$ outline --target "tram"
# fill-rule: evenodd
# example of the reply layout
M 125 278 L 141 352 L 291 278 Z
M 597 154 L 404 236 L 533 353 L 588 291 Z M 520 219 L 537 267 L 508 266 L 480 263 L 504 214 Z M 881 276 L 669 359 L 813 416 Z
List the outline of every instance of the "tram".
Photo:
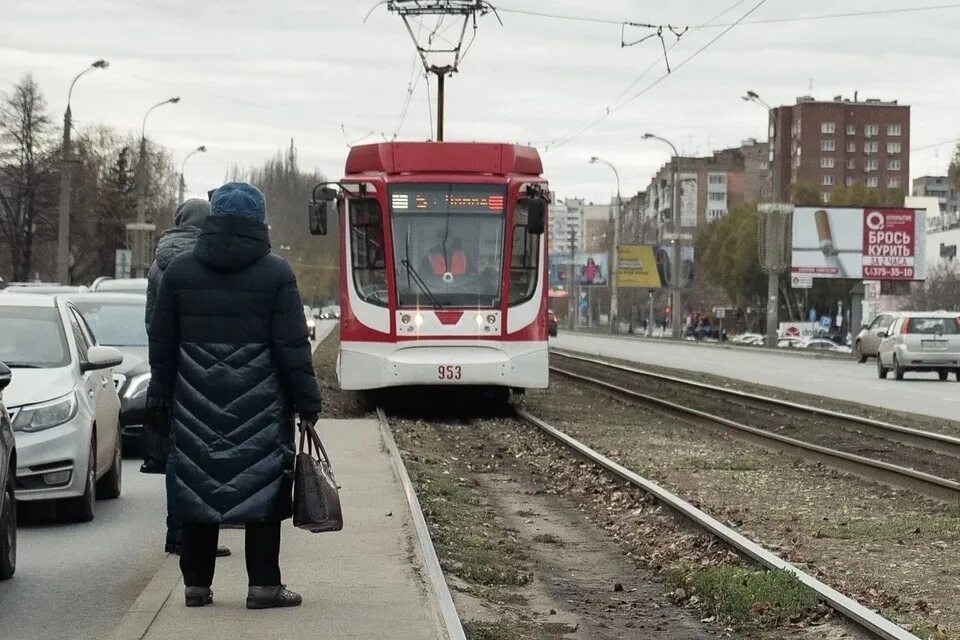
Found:
M 538 152 L 531 147 L 496 143 L 429 142 L 389 142 L 351 147 L 343 178 L 339 182 L 317 184 L 310 207 L 311 234 L 326 234 L 328 215 L 337 215 L 340 252 L 341 341 L 337 369 L 340 387 L 347 390 L 370 390 L 413 385 L 462 385 L 511 389 L 544 388 L 548 387 L 547 248 L 546 217 L 549 191 Z

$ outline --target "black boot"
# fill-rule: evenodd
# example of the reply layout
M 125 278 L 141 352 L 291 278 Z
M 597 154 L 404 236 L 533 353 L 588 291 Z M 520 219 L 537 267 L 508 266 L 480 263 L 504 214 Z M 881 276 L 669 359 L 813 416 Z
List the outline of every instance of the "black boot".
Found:
M 213 603 L 212 589 L 208 587 L 185 587 L 185 603 L 187 607 L 201 607 Z
M 247 609 L 265 609 L 270 608 L 299 606 L 302 602 L 302 597 L 298 594 L 287 589 L 285 585 L 279 585 L 275 586 L 249 586 L 246 604 Z

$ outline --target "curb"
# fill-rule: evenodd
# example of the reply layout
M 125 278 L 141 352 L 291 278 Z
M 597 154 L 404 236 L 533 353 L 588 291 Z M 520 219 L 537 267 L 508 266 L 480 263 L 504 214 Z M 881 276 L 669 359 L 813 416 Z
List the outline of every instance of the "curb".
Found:
M 168 554 L 155 574 L 131 607 L 111 633 L 104 637 L 104 640 L 141 640 L 146 635 L 160 611 L 166 603 L 174 590 L 181 583 L 181 577 L 177 555 L 173 554 Z

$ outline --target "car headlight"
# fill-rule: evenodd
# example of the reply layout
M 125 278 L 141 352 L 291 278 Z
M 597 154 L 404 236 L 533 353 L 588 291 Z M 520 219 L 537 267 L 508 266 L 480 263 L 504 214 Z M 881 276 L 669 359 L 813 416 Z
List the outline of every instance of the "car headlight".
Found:
M 315 326 L 315 321 L 311 319 L 308 319 L 306 323 L 308 328 L 313 329 Z
M 145 395 L 147 391 L 151 377 L 151 373 L 147 372 L 136 375 L 131 378 L 123 393 L 124 399 L 134 399 Z
M 15 431 L 34 432 L 58 426 L 71 420 L 77 413 L 78 404 L 75 391 L 51 401 L 22 407 L 14 420 L 13 427 Z

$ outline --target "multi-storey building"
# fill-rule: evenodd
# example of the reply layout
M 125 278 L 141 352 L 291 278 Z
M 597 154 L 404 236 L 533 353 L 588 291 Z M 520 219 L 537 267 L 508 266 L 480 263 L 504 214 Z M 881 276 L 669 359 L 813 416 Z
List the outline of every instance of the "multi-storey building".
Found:
M 819 101 L 809 96 L 798 97 L 795 105 L 772 108 L 770 115 L 773 153 L 776 176 L 776 195 L 782 201 L 789 201 L 794 187 L 800 183 L 819 185 L 824 203 L 829 201 L 831 193 L 836 186 L 861 183 L 870 188 L 908 190 L 909 183 L 910 106 L 874 99 L 858 101 L 856 95 L 852 100 L 837 96 L 831 101 Z
M 932 231 L 943 229 L 949 229 L 960 225 L 960 190 L 954 187 L 947 176 L 923 176 L 913 180 L 912 195 L 920 197 L 936 197 L 938 201 L 940 214 L 939 219 L 928 219 L 928 229 Z
M 550 230 L 549 242 L 551 255 L 568 255 L 571 250 L 571 238 L 576 248 L 584 247 L 584 210 L 585 204 L 583 199 L 570 198 L 560 201 L 552 197 L 552 203 L 549 208 Z

